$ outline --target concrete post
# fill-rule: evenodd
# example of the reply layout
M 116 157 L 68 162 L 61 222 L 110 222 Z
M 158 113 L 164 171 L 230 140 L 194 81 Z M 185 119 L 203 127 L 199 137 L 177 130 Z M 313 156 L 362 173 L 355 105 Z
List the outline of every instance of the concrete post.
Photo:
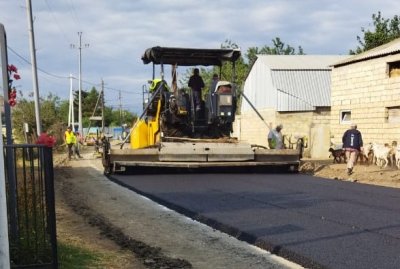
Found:
M 8 232 L 7 211 L 6 193 L 5 174 L 4 159 L 3 138 L 1 134 L 0 143 L 0 268 L 9 269 L 10 267 L 9 244 Z M 4 89 L 8 89 L 8 73 L 7 66 L 8 68 L 6 53 L 6 39 L 4 27 L 1 23 L 0 26 L 0 53 L 2 80 L 2 86 Z M 1 116 L 0 118 L 0 126 L 2 126 Z

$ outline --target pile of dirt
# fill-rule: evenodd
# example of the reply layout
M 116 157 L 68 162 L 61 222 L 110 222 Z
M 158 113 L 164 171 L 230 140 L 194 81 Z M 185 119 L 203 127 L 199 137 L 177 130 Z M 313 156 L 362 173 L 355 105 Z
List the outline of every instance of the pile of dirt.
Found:
M 356 164 L 353 170 L 353 174 L 349 176 L 347 173 L 347 168 L 345 163 L 332 163 L 332 160 L 307 160 L 302 163 L 299 169 L 301 173 L 310 174 L 319 177 L 331 179 L 356 182 L 360 183 L 377 185 L 389 187 L 400 188 L 400 170 L 396 167 L 388 166 L 384 168 L 371 164 Z

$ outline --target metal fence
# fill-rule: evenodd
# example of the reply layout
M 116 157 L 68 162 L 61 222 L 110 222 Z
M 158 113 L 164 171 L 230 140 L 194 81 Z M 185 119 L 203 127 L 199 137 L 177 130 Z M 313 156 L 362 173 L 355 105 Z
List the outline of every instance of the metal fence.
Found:
M 52 149 L 43 145 L 4 145 L 4 149 L 6 177 L 7 200 L 9 232 L 11 268 L 58 268 L 55 213 L 54 183 L 53 162 Z

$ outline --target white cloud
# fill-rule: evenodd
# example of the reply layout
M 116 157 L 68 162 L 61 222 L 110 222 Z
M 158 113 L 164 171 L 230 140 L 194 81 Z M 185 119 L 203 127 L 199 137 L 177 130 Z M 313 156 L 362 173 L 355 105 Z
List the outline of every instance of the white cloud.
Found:
M 237 0 L 223 0 L 219 1 L 203 0 L 192 1 L 170 0 L 120 0 L 116 1 L 102 0 L 60 0 L 56 1 L 44 0 L 32 1 L 35 23 L 35 32 L 38 66 L 48 72 L 66 77 L 71 73 L 77 76 L 78 68 L 78 49 L 70 49 L 70 44 L 78 44 L 78 32 L 82 32 L 82 42 L 91 46 L 82 50 L 82 78 L 97 85 L 103 79 L 109 88 L 121 90 L 124 100 L 130 100 L 135 106 L 134 110 L 139 111 L 141 107 L 142 86 L 151 76 L 151 65 L 143 65 L 140 58 L 145 49 L 152 46 L 207 47 L 216 48 L 227 39 L 237 43 L 245 53 L 248 47 L 270 45 L 273 38 L 280 37 L 282 41 L 296 48 L 301 45 L 306 54 L 346 54 L 357 46 L 356 36 L 361 34 L 361 27 L 367 27 L 372 22 L 371 15 L 380 11 L 385 18 L 392 18 L 398 9 L 397 0 L 336 0 L 306 0 L 302 1 L 284 0 L 274 0 L 270 1 L 256 0 L 243 1 Z M 26 10 L 24 1 L 0 1 L 0 17 L 6 28 L 9 46 L 19 54 L 30 61 Z M 68 98 L 69 83 L 68 79 L 59 79 L 39 72 L 40 93 L 44 95 L 52 91 L 62 98 Z M 20 67 L 22 78 L 20 88 L 28 92 L 32 87 L 30 66 L 10 51 L 8 60 Z M 115 90 L 106 90 L 106 95 L 110 101 L 115 99 Z M 84 84 L 84 88 L 90 88 L 92 84 Z

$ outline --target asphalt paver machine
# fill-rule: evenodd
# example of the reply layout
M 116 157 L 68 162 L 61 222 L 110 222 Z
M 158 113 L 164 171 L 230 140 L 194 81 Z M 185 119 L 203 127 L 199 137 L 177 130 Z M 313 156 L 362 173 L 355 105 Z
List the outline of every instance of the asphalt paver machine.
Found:
M 268 172 L 275 168 L 282 168 L 288 171 L 297 171 L 302 153 L 302 145 L 300 140 L 297 149 L 269 149 L 265 147 L 242 142 L 232 136 L 239 94 L 235 84 L 235 62 L 242 56 L 239 49 L 212 49 L 153 47 L 145 51 L 142 57 L 143 64 L 153 64 L 153 78 L 149 87 L 150 97 L 143 112 L 132 127 L 126 139 L 121 145 L 111 146 L 110 141 L 103 139 L 103 151 L 102 158 L 105 174 L 126 172 L 161 171 L 175 171 L 180 170 L 202 172 L 232 172 L 237 171 Z M 196 109 L 192 92 L 189 88 L 177 86 L 177 67 L 216 66 L 222 67 L 225 62 L 230 62 L 232 78 L 230 81 L 221 80 L 203 96 L 200 109 Z M 166 66 L 171 66 L 172 81 L 170 85 L 165 81 L 164 74 Z M 155 78 L 156 66 L 160 71 L 160 78 Z

